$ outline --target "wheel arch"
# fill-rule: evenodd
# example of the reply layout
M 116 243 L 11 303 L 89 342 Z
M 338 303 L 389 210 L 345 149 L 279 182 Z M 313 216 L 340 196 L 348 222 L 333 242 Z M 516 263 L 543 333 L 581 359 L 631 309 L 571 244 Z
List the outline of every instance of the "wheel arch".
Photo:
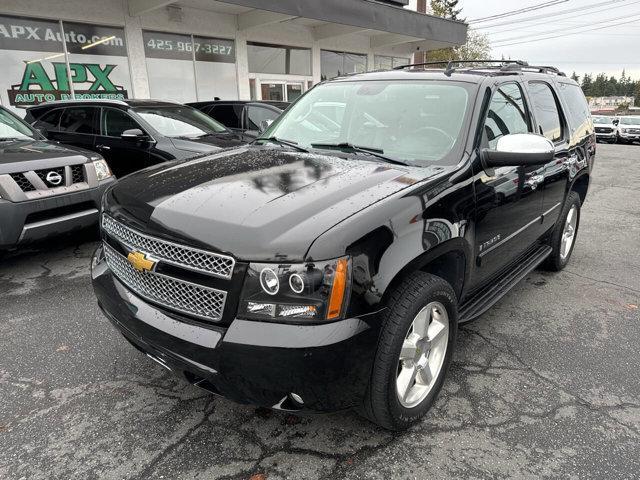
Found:
M 463 295 L 466 280 L 469 276 L 472 254 L 466 241 L 461 238 L 455 238 L 438 245 L 416 257 L 395 273 L 388 283 L 383 294 L 383 299 L 387 298 L 390 292 L 409 274 L 416 271 L 421 271 L 441 277 L 451 285 L 459 301 Z
M 587 172 L 574 179 L 569 189 L 569 193 L 575 191 L 578 195 L 580 199 L 580 205 L 584 204 L 590 183 L 590 176 Z

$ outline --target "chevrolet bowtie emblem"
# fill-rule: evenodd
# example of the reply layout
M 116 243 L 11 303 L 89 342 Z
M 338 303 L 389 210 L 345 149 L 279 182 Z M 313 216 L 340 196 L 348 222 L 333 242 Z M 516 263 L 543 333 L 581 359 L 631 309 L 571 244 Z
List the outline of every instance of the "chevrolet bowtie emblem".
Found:
M 147 257 L 145 253 L 137 251 L 133 251 L 128 254 L 127 259 L 132 266 L 139 272 L 152 271 L 154 268 L 157 262 Z

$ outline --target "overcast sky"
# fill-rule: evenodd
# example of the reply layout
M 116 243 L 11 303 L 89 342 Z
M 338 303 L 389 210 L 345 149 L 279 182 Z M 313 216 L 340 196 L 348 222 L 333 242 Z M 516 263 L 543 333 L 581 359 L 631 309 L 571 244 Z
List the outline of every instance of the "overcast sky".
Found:
M 492 42 L 494 58 L 524 59 L 530 63 L 556 65 L 569 74 L 574 70 L 580 75 L 586 72 L 615 74 L 618 78 L 623 68 L 633 79 L 640 79 L 640 0 L 520 0 L 516 2 L 501 0 L 460 0 L 459 4 L 464 8 L 462 14 L 473 28 L 488 35 Z M 563 2 L 550 7 L 483 22 L 473 22 L 473 20 L 542 4 L 551 1 Z M 585 32 L 559 38 L 536 41 L 534 39 L 579 32 Z M 585 30 L 607 26 L 614 26 L 587 32 Z M 525 22 L 518 21 L 538 16 L 539 18 Z M 580 10 L 560 15 L 559 13 L 576 9 Z M 506 44 L 524 42 L 516 45 Z

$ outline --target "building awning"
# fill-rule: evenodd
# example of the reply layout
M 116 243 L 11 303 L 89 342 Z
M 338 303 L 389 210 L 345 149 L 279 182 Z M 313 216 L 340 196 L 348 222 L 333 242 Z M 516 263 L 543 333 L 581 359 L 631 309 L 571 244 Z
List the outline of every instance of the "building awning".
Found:
M 454 21 L 420 13 L 388 4 L 366 0 L 197 0 L 197 7 L 228 14 L 237 15 L 238 30 L 248 29 L 283 22 L 292 22 L 304 25 L 312 31 L 314 39 L 318 40 L 352 34 L 368 36 L 372 50 L 391 46 L 408 53 L 457 46 L 466 43 L 467 26 L 464 22 Z M 172 4 L 178 6 L 191 6 L 194 0 L 169 1 L 165 0 L 129 0 L 129 11 L 132 16 L 137 16 Z

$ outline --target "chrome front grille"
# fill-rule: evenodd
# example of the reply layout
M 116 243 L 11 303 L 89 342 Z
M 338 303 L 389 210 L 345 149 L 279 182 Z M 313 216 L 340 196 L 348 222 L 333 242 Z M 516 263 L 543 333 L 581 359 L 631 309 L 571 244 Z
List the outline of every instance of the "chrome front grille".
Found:
M 228 279 L 232 276 L 235 260 L 231 257 L 177 244 L 141 233 L 115 220 L 107 215 L 102 215 L 102 227 L 104 231 L 115 239 L 129 247 L 139 249 L 150 254 L 155 258 L 183 268 Z
M 172 310 L 207 320 L 219 321 L 222 317 L 224 309 L 227 293 L 216 289 L 196 284 L 150 271 L 141 272 L 135 269 L 125 257 L 105 242 L 103 242 L 106 261 L 110 269 L 116 277 L 122 281 L 124 285 L 140 296 L 150 301 Z

